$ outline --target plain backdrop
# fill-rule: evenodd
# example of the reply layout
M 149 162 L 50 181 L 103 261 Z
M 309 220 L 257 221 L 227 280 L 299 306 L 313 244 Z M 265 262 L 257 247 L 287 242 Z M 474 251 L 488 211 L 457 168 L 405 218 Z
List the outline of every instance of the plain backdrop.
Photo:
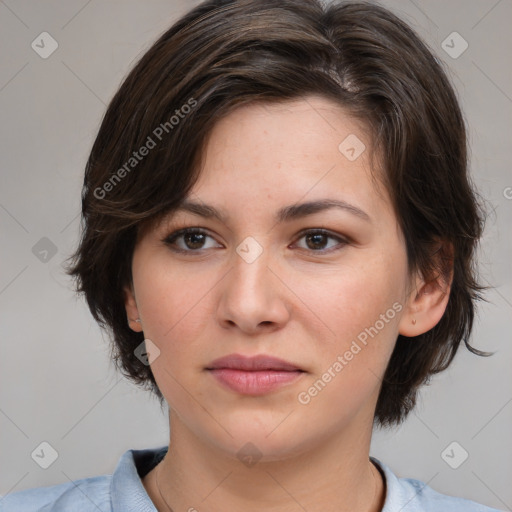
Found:
M 112 472 L 121 454 L 129 448 L 152 448 L 168 442 L 167 416 L 155 400 L 117 374 L 109 360 L 108 341 L 92 318 L 83 299 L 76 297 L 61 265 L 78 242 L 80 195 L 84 166 L 107 103 L 134 62 L 166 28 L 197 2 L 166 0 L 40 0 L 0 0 L 0 176 L 1 261 L 0 266 L 1 353 L 0 362 L 0 494 Z M 491 211 L 480 253 L 480 269 L 484 282 L 493 287 L 480 307 L 473 338 L 474 347 L 497 352 L 492 358 L 480 358 L 461 348 L 452 367 L 423 388 L 417 408 L 400 428 L 375 432 L 371 452 L 400 476 L 420 479 L 442 493 L 461 496 L 504 510 L 512 510 L 512 350 L 510 340 L 512 309 L 511 263 L 512 185 L 511 171 L 512 69 L 510 65 L 512 0 L 496 0 L 389 0 L 382 2 L 411 24 L 447 65 L 461 101 L 470 129 L 473 177 Z M 58 457 L 48 469 L 42 469 L 30 455 L 45 441 L 56 450 Z M 49 33 L 59 47 L 45 59 L 31 45 L 45 37 L 45 52 L 54 44 L 43 32 Z

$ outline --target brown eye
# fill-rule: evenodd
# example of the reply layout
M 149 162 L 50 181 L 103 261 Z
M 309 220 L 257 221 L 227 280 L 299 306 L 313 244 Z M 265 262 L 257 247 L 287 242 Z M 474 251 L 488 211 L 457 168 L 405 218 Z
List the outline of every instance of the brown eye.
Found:
M 201 233 L 188 233 L 184 235 L 183 234 L 183 239 L 186 246 L 191 249 L 200 249 L 204 243 L 205 241 L 205 235 Z
M 305 239 L 305 246 L 299 248 L 315 252 L 329 252 L 343 248 L 348 242 L 347 240 L 330 232 L 323 230 L 311 230 L 302 233 L 299 240 Z M 330 243 L 329 240 L 332 240 L 338 243 Z
M 221 246 L 217 245 L 206 246 L 208 239 L 215 240 L 208 233 L 201 229 L 197 228 L 186 228 L 171 234 L 163 240 L 165 244 L 170 246 L 175 252 L 199 252 L 202 250 Z
M 306 235 L 306 243 L 310 249 L 314 250 L 317 249 L 324 249 L 329 237 L 322 233 L 315 233 Z

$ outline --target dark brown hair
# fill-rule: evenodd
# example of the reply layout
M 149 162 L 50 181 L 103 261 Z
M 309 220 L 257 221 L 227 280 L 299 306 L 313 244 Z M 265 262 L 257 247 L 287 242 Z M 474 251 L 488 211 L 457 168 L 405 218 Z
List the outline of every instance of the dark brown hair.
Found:
M 413 339 L 399 336 L 383 379 L 374 419 L 381 426 L 399 424 L 415 405 L 418 388 L 450 364 L 462 340 L 474 354 L 488 355 L 470 346 L 468 340 L 473 324 L 475 303 L 481 292 L 474 266 L 474 253 L 483 228 L 483 215 L 468 175 L 465 124 L 453 89 L 439 61 L 407 24 L 386 9 L 371 3 L 335 2 L 325 5 L 318 0 L 206 0 L 180 19 L 153 44 L 126 77 L 107 109 L 86 166 L 82 197 L 82 239 L 66 271 L 77 280 L 77 290 L 84 293 L 94 318 L 112 333 L 112 357 L 123 374 L 154 392 L 164 402 L 150 369 L 133 354 L 145 336 L 130 329 L 125 312 L 123 286 L 131 282 L 131 262 L 137 236 L 179 205 L 199 177 L 207 139 L 217 121 L 248 102 L 278 102 L 314 94 L 331 99 L 368 127 L 384 173 L 384 179 L 406 241 L 409 270 L 431 277 L 454 272 L 446 314 L 433 329 Z

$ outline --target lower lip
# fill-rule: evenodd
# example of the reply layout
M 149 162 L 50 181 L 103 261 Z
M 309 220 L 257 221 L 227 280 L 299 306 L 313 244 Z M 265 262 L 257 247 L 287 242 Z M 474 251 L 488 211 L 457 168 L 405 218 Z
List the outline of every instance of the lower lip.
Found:
M 274 371 L 270 370 L 250 371 L 223 368 L 219 369 L 208 370 L 219 382 L 232 390 L 242 394 L 251 395 L 259 395 L 267 393 L 289 384 L 297 380 L 305 372 L 297 371 Z

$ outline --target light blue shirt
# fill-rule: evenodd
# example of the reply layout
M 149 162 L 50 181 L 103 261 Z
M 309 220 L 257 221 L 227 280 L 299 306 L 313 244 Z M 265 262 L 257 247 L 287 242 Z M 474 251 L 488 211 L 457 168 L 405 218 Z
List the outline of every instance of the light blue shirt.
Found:
M 128 450 L 121 457 L 113 474 L 98 476 L 46 487 L 30 489 L 9 494 L 0 499 L 0 512 L 153 512 L 157 510 L 148 495 L 140 479 L 160 462 L 167 452 L 168 446 L 162 448 L 142 450 Z M 386 480 L 386 497 L 382 512 L 500 512 L 496 509 L 490 508 L 468 500 L 440 494 L 422 482 L 414 479 L 397 478 L 389 467 L 372 457 L 370 458 L 381 470 Z

